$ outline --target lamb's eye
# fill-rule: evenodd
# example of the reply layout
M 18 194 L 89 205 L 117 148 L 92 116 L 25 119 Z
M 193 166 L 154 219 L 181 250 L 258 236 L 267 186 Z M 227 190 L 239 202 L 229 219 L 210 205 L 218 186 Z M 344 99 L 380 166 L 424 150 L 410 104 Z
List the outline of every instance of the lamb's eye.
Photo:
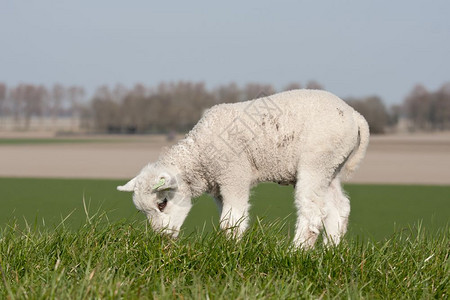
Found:
M 165 199 L 163 201 L 158 203 L 158 209 L 162 212 L 166 206 L 167 204 L 167 198 L 163 198 Z

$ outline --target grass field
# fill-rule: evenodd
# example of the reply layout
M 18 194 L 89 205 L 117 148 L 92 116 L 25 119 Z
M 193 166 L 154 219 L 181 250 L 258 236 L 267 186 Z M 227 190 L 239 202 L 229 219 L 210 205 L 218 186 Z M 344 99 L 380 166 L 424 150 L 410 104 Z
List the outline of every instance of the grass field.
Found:
M 446 298 L 449 294 L 449 252 L 450 186 L 347 185 L 345 189 L 351 197 L 352 209 L 348 237 L 336 248 L 325 249 L 320 245 L 313 251 L 294 251 L 289 244 L 294 225 L 293 200 L 293 189 L 272 184 L 260 184 L 252 193 L 252 226 L 240 243 L 228 240 L 219 232 L 212 230 L 218 223 L 218 215 L 213 201 L 206 196 L 198 198 L 183 228 L 184 232 L 180 240 L 172 241 L 148 231 L 143 215 L 137 212 L 131 201 L 131 194 L 116 192 L 115 187 L 125 181 L 111 180 L 77 180 L 0 178 L 1 200 L 0 223 L 0 248 L 2 279 L 0 298 L 139 298 L 209 298 L 213 299 L 308 298 Z
M 116 186 L 123 184 L 126 180 L 33 179 L 12 178 L 0 178 L 0 183 L 2 210 L 0 210 L 0 224 L 4 224 L 15 218 L 22 226 L 26 221 L 31 225 L 35 224 L 41 226 L 45 223 L 49 227 L 58 224 L 70 214 L 65 224 L 72 228 L 76 228 L 85 223 L 85 210 L 83 204 L 83 199 L 91 212 L 99 210 L 108 212 L 108 217 L 113 221 L 124 219 L 131 221 L 144 219 L 143 215 L 136 210 L 131 199 L 131 193 L 116 192 Z M 346 185 L 345 189 L 350 196 L 352 210 L 350 219 L 349 236 L 369 237 L 378 240 L 388 236 L 396 230 L 416 224 L 419 220 L 427 230 L 433 231 L 446 225 L 450 217 L 450 186 L 352 185 Z M 293 201 L 293 188 L 271 184 L 262 184 L 253 190 L 251 199 L 252 205 L 251 214 L 253 219 L 257 216 L 265 221 L 285 220 L 287 231 L 292 232 L 296 218 Z M 183 227 L 186 234 L 201 230 L 211 231 L 218 222 L 218 213 L 214 202 L 207 195 L 194 200 L 195 204 Z

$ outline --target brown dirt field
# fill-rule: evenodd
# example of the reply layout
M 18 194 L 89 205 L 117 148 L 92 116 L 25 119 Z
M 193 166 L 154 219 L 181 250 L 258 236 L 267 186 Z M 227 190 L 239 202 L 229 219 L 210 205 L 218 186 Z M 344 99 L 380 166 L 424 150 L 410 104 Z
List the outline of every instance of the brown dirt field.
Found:
M 48 177 L 71 178 L 111 178 L 124 179 L 131 178 L 147 163 L 156 160 L 163 147 L 170 145 L 163 136 L 119 137 L 93 137 L 88 138 L 102 139 L 106 142 L 58 144 L 0 145 L 0 177 Z M 372 136 L 366 157 L 360 168 L 350 182 L 365 183 L 437 184 L 450 185 L 450 133 L 442 134 L 398 135 Z
M 450 134 L 446 133 L 442 134 L 393 136 L 377 136 L 371 137 L 370 144 L 365 158 L 360 168 L 355 175 L 350 181 L 360 183 L 390 183 L 413 184 L 427 184 L 450 185 Z

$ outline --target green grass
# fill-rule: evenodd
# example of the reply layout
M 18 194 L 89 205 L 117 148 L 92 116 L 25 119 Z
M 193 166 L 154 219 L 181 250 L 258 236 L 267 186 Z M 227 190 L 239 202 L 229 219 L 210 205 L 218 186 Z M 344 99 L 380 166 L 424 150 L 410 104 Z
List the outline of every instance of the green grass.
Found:
M 212 229 L 218 226 L 218 214 L 213 201 L 206 195 L 194 200 L 194 206 L 185 223 L 181 237 L 174 241 L 154 233 L 148 229 L 144 216 L 133 207 L 130 193 L 119 193 L 114 188 L 126 180 L 77 180 L 0 178 L 1 201 L 0 222 L 0 261 L 1 268 L 0 298 L 23 299 L 147 298 L 170 299 L 175 298 L 234 299 L 363 298 L 389 299 L 406 298 L 449 298 L 450 186 L 346 185 L 345 189 L 351 197 L 352 209 L 348 235 L 339 246 L 327 249 L 320 244 L 312 251 L 292 250 L 290 242 L 294 226 L 293 189 L 272 184 L 261 184 L 252 191 L 252 226 L 240 242 L 227 239 L 222 232 Z
M 314 250 L 306 251 L 293 249 L 280 224 L 254 223 L 241 240 L 237 242 L 226 238 L 221 231 L 202 235 L 194 234 L 175 240 L 171 240 L 147 230 L 144 221 L 136 221 L 132 223 L 105 223 L 104 216 L 98 216 L 75 231 L 60 226 L 57 230 L 45 230 L 21 229 L 13 224 L 0 231 L 0 248 L 2 279 L 0 297 L 14 299 L 100 299 L 138 298 L 171 299 L 276 299 L 327 298 L 412 299 L 449 298 L 449 227 L 442 228 L 438 233 L 429 236 L 422 230 L 398 233 L 383 242 L 344 241 L 337 247 L 325 248 L 320 245 Z
M 0 225 L 16 218 L 19 225 L 24 225 L 26 220 L 31 225 L 41 226 L 44 222 L 48 225 L 57 224 L 71 213 L 65 223 L 72 228 L 77 228 L 85 222 L 83 199 L 91 211 L 107 211 L 109 217 L 112 221 L 124 219 L 131 220 L 143 220 L 144 216 L 135 209 L 131 199 L 131 193 L 116 192 L 116 186 L 123 184 L 126 180 L 31 179 L 15 178 L 0 178 L 1 198 Z M 421 221 L 424 227 L 431 232 L 446 225 L 450 217 L 450 186 L 413 186 L 391 185 L 346 185 L 345 190 L 350 194 L 352 211 L 350 217 L 349 236 L 379 240 L 389 236 L 397 229 L 406 228 Z M 284 219 L 286 223 L 286 233 L 292 234 L 296 217 L 293 201 L 293 188 L 280 186 L 273 184 L 262 184 L 253 190 L 251 199 L 252 205 L 251 214 L 253 219 L 257 216 L 268 222 Z M 219 218 L 215 204 L 207 195 L 194 200 L 194 206 L 183 227 L 186 234 L 201 230 L 209 232 L 218 224 Z
M 0 178 L 0 189 L 2 193 L 0 200 L 3 208 L 0 212 L 0 224 L 4 224 L 14 219 L 22 226 L 27 222 L 31 225 L 41 226 L 45 224 L 51 226 L 59 223 L 63 219 L 70 215 L 65 224 L 72 228 L 76 228 L 85 223 L 85 213 L 84 202 L 91 212 L 100 209 L 108 212 L 108 216 L 113 220 L 119 220 L 123 218 L 130 219 L 142 217 L 135 208 L 131 200 L 131 194 L 127 194 L 116 191 L 116 186 L 123 181 L 105 180 L 54 179 L 14 178 Z

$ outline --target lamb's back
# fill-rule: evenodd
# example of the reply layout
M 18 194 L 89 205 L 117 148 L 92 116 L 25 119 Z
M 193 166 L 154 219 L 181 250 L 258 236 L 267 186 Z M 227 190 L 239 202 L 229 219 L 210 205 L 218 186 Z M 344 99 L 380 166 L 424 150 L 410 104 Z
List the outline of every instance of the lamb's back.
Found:
M 270 180 L 291 181 L 295 176 L 298 159 L 302 152 L 321 151 L 317 147 L 328 141 L 331 145 L 340 143 L 350 129 L 354 126 L 353 109 L 336 96 L 328 92 L 316 90 L 293 90 L 257 99 L 238 103 L 216 105 L 207 111 L 203 117 L 187 137 L 192 139 L 201 150 L 206 161 L 224 160 L 216 166 L 239 164 L 249 162 L 254 172 L 261 174 L 263 180 Z

